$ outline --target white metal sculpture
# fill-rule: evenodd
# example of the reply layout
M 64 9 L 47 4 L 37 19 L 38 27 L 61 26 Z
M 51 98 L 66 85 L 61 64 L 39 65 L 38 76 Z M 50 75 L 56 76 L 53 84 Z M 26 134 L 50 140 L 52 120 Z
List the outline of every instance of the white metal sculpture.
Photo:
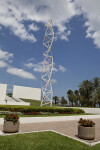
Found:
M 52 101 L 53 93 L 52 88 L 51 79 L 53 68 L 53 58 L 51 50 L 52 45 L 54 36 L 52 21 L 49 21 L 45 26 L 45 34 L 43 44 L 43 58 L 44 58 L 42 70 L 41 81 L 41 87 L 42 93 L 41 106 L 45 105 L 50 104 L 51 107 L 52 105 Z

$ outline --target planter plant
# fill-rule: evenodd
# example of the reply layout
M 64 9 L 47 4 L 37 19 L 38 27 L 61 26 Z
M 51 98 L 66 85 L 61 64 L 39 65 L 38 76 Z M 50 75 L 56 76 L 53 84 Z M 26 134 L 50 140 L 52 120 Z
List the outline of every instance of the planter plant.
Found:
M 92 120 L 88 119 L 82 119 L 82 118 L 77 122 L 79 123 L 78 128 L 78 136 L 83 139 L 89 140 L 93 140 L 95 137 L 95 124 Z
M 7 114 L 4 119 L 3 132 L 8 133 L 14 133 L 19 131 L 19 118 L 17 114 Z

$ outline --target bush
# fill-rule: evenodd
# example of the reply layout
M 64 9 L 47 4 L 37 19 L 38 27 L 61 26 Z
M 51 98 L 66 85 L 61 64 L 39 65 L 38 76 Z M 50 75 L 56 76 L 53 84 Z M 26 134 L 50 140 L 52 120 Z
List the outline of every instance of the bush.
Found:
M 56 113 L 54 112 L 63 113 L 74 113 L 75 114 L 79 113 L 83 113 L 85 112 L 81 109 L 67 108 L 53 107 L 44 107 L 38 106 L 40 107 L 26 106 L 12 106 L 8 105 L 10 106 L 6 105 L 1 105 L 0 108 L 1 111 L 7 111 L 16 112 L 20 112 L 24 114 L 26 114 L 34 112 L 47 112 Z
M 12 114 L 12 112 L 10 111 L 0 111 L 0 115 Z M 20 112 L 13 112 L 13 114 L 22 115 L 22 113 Z
M 32 111 L 33 112 L 23 113 L 26 115 L 40 115 L 40 112 L 36 112 Z
M 93 127 L 95 124 L 92 120 L 88 119 L 84 119 L 80 118 L 80 120 L 78 122 L 80 126 L 89 127 Z
M 16 123 L 19 119 L 18 115 L 16 114 L 7 114 L 4 119 L 4 120 L 14 122 L 12 123 Z

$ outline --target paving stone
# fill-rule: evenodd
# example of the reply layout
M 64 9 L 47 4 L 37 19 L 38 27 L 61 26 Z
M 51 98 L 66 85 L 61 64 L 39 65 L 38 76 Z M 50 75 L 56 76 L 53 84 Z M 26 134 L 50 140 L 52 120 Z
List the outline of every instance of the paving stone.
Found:
M 27 132 L 39 131 L 44 130 L 53 130 L 69 136 L 79 139 L 77 135 L 78 129 L 77 131 L 78 127 L 78 121 L 74 120 L 76 121 L 62 121 L 52 122 L 36 123 L 20 124 L 20 128 L 19 132 L 24 132 L 22 133 Z M 94 140 L 82 140 L 88 143 L 92 143 L 98 141 L 100 141 L 100 119 L 92 119 L 96 124 L 95 129 L 96 135 Z M 0 129 L 2 132 L 3 126 L 3 125 L 0 125 Z

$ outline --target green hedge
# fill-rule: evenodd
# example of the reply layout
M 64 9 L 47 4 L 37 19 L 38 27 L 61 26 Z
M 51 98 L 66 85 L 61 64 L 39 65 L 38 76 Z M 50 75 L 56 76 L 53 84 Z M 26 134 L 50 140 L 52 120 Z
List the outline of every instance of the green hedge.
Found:
M 53 107 L 44 107 L 38 106 L 40 107 L 26 106 L 19 106 L 5 105 L 0 105 L 0 110 L 3 111 L 19 112 L 26 114 L 32 112 L 47 112 L 56 113 L 54 112 L 63 113 L 85 113 L 84 110 L 80 109 L 72 108 L 67 108 Z

